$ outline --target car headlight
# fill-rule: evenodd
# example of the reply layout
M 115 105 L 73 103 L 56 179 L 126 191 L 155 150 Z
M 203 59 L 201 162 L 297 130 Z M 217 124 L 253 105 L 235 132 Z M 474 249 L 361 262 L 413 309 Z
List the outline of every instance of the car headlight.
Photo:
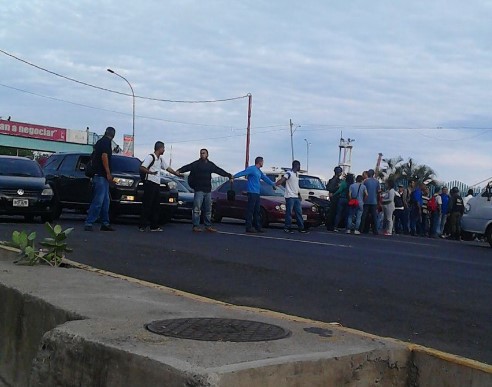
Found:
M 311 209 L 312 212 L 317 213 L 318 212 L 318 208 L 316 206 L 312 206 Z
M 176 189 L 177 185 L 177 183 L 173 181 L 169 181 L 168 183 L 167 181 L 167 184 L 170 190 L 171 189 Z
M 324 200 L 328 200 L 330 198 L 326 195 L 320 195 L 320 199 Z
M 43 190 L 41 194 L 43 196 L 53 196 L 53 190 L 50 188 L 47 188 L 43 189 Z
M 123 178 L 115 177 L 114 176 L 113 181 L 117 186 L 129 187 L 133 186 L 134 182 L 134 180 L 133 179 L 129 179 Z
M 282 211 L 285 212 L 286 210 L 286 206 L 285 204 L 281 204 L 276 206 L 275 205 L 275 209 L 278 211 Z

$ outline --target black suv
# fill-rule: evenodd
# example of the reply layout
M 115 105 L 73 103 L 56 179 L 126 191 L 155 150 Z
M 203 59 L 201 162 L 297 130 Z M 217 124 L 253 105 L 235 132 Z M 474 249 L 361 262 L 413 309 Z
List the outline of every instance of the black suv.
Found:
M 90 153 L 55 153 L 48 158 L 43 168 L 46 177 L 54 192 L 57 209 L 54 214 L 59 217 L 63 208 L 77 209 L 85 211 L 89 208 L 92 198 L 92 188 L 91 179 L 85 176 L 85 166 L 90 158 Z M 143 185 L 140 178 L 139 169 L 141 162 L 138 158 L 112 154 L 111 165 L 113 180 L 110 184 L 110 217 L 112 221 L 120 215 L 139 215 L 142 207 Z M 175 183 L 170 181 L 161 181 L 160 187 L 161 195 L 161 201 L 160 219 L 161 223 L 169 222 L 177 207 L 178 195 Z

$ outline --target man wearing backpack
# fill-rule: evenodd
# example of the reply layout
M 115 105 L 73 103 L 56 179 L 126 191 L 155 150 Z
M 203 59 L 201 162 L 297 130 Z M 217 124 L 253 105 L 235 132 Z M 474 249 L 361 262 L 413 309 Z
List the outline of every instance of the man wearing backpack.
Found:
M 183 176 L 167 165 L 162 156 L 165 151 L 165 146 L 163 142 L 157 141 L 154 147 L 154 153 L 147 155 L 142 163 L 140 167 L 140 171 L 143 175 L 144 193 L 142 203 L 142 210 L 139 225 L 139 231 L 145 231 L 150 224 L 150 231 L 162 231 L 158 224 L 160 207 L 160 173 L 161 169 L 165 170 L 177 176 Z
M 339 187 L 343 171 L 341 167 L 338 166 L 334 168 L 334 174 L 332 178 L 328 182 L 326 188 L 329 192 L 330 198 L 330 205 L 328 217 L 326 224 L 327 231 L 334 231 L 338 225 L 334 225 L 337 212 L 338 202 L 339 196 L 335 194 Z
M 101 231 L 115 231 L 110 224 L 109 215 L 110 200 L 109 189 L 109 184 L 113 179 L 111 173 L 112 141 L 115 135 L 115 129 L 112 127 L 106 127 L 105 134 L 94 146 L 94 152 L 91 158 L 93 171 L 92 181 L 93 185 L 93 196 L 89 210 L 85 222 L 84 231 L 93 231 L 93 224 L 99 217 L 102 224 L 100 228 Z
M 451 190 L 451 195 L 449 203 L 449 211 L 450 233 L 451 239 L 461 240 L 461 227 L 460 225 L 462 216 L 464 212 L 464 204 L 463 199 L 460 194 L 458 187 L 453 187 Z

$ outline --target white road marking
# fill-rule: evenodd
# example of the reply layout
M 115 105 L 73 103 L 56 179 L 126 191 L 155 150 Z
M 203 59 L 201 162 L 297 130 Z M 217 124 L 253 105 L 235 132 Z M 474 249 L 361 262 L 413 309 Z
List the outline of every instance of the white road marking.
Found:
M 314 241 L 285 238 L 261 235 L 249 234 L 218 231 L 217 233 L 228 235 L 234 235 L 238 236 L 258 238 L 276 240 L 295 242 L 317 245 L 330 246 L 346 248 L 351 248 L 354 246 L 349 245 L 330 243 Z

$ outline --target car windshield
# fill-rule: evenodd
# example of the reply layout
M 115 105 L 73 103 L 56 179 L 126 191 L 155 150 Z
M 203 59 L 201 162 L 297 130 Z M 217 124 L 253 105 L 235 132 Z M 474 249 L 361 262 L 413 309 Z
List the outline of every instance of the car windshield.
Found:
M 283 197 L 285 192 L 283 187 L 280 186 L 276 187 L 276 190 L 273 189 L 273 187 L 263 182 L 261 182 L 260 191 L 260 195 L 263 196 L 278 196 Z
M 138 158 L 122 156 L 113 156 L 111 159 L 111 169 L 112 173 L 122 173 L 139 174 L 139 170 L 141 162 Z
M 299 179 L 299 187 L 303 189 L 309 189 L 326 190 L 326 186 L 323 183 L 320 178 L 311 176 L 300 176 Z
M 2 158 L 0 164 L 0 175 L 7 176 L 32 177 L 43 177 L 43 173 L 39 165 L 35 161 L 27 159 L 18 158 Z

